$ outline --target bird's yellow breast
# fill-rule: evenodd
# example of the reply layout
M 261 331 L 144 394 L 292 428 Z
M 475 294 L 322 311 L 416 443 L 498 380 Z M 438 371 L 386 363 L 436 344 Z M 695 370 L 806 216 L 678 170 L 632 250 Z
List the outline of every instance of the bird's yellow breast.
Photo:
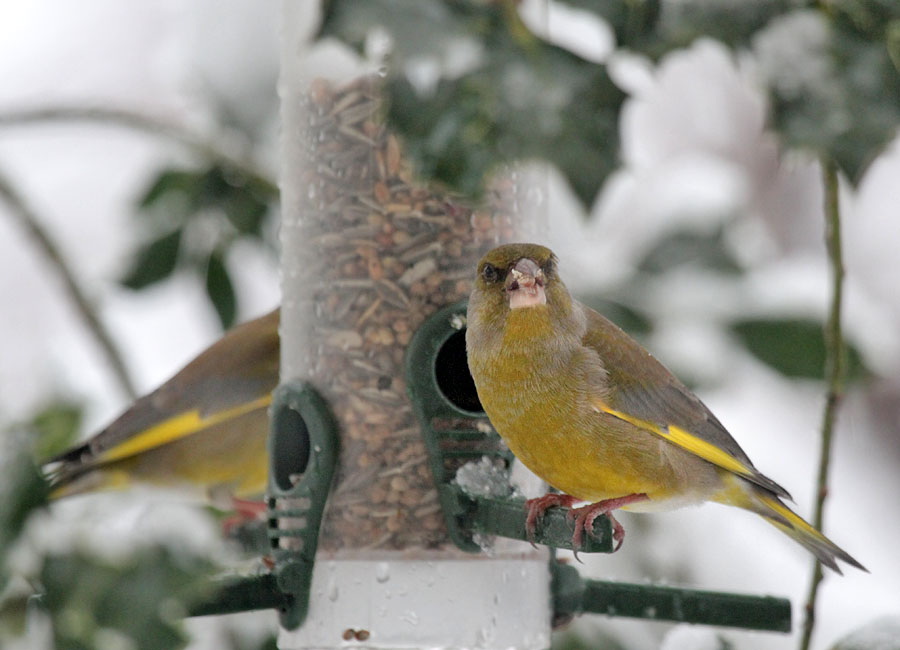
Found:
M 508 319 L 502 346 L 488 358 L 471 358 L 470 363 L 480 399 L 490 420 L 517 458 L 549 484 L 565 493 L 588 502 L 646 492 L 651 499 L 666 500 L 690 489 L 692 471 L 698 469 L 692 459 L 685 465 L 685 453 L 666 442 L 642 431 L 633 425 L 598 410 L 591 405 L 590 394 L 578 349 L 565 349 L 541 343 L 546 325 L 538 308 L 528 308 L 522 318 L 514 310 Z

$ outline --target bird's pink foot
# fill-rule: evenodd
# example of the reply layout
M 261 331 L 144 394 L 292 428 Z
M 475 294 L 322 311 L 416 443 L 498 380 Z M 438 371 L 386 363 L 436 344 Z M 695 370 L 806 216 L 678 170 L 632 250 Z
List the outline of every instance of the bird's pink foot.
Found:
M 541 497 L 530 499 L 525 502 L 525 506 L 527 510 L 526 525 L 526 531 L 529 542 L 534 546 L 534 534 L 538 523 L 546 510 L 552 507 L 570 507 L 580 500 L 568 495 L 555 493 L 549 493 Z
M 625 534 L 624 527 L 611 515 L 612 511 L 637 502 L 647 500 L 648 496 L 643 493 L 639 493 L 616 498 L 603 500 L 598 502 L 570 510 L 569 517 L 575 520 L 575 528 L 572 540 L 573 548 L 577 551 L 581 546 L 584 532 L 593 537 L 593 522 L 600 515 L 608 516 L 612 525 L 612 538 L 616 544 L 612 552 L 618 551 L 623 542 Z

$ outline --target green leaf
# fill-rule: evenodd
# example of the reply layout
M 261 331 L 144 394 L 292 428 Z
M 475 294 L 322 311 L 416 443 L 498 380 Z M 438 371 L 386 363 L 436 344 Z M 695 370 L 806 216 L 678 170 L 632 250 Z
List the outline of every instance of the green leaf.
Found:
M 138 650 L 159 650 L 184 647 L 185 641 L 178 620 L 191 605 L 207 595 L 206 585 L 211 572 L 211 564 L 202 558 L 188 557 L 161 546 L 140 550 L 116 565 L 79 552 L 46 557 L 39 577 L 44 588 L 43 605 L 53 621 L 53 631 L 57 648 L 97 647 L 101 639 L 114 633 L 130 640 Z
M 46 505 L 49 492 L 49 485 L 35 465 L 27 438 L 22 431 L 11 431 L 5 433 L 0 443 L 0 520 L 0 593 L 5 585 L 7 575 L 5 561 L 9 546 L 15 542 L 32 512 Z
M 80 433 L 83 416 L 83 406 L 67 400 L 60 400 L 48 404 L 35 414 L 26 427 L 37 435 L 34 444 L 34 457 L 38 459 L 48 458 L 62 451 L 70 446 Z
M 822 324 L 813 320 L 799 319 L 749 319 L 736 322 L 731 325 L 731 330 L 751 353 L 761 361 L 786 376 L 795 378 L 822 379 L 825 371 L 826 351 Z M 868 374 L 858 350 L 849 344 L 845 344 L 846 356 L 846 379 L 857 380 Z
M 131 267 L 120 283 L 136 291 L 168 278 L 178 266 L 182 240 L 193 242 L 185 267 L 192 273 L 196 273 L 206 284 L 207 292 L 223 323 L 227 326 L 233 322 L 235 315 L 235 298 L 230 278 L 222 262 L 224 254 L 236 239 L 243 236 L 263 240 L 265 219 L 270 213 L 270 207 L 278 198 L 277 189 L 264 179 L 246 172 L 216 163 L 202 169 L 189 171 L 173 169 L 162 171 L 140 201 L 141 208 L 150 210 L 155 239 L 138 250 Z
M 233 326 L 236 315 L 236 297 L 230 275 L 219 252 L 213 252 L 208 259 L 206 271 L 206 292 L 216 311 L 224 330 Z
M 240 233 L 257 237 L 261 236 L 261 229 L 264 218 L 268 212 L 269 204 L 277 198 L 268 187 L 247 177 L 242 173 L 215 165 L 199 176 L 190 198 L 190 205 L 193 211 L 212 210 L 221 211 L 228 220 Z
M 141 289 L 167 278 L 174 270 L 177 264 L 182 232 L 181 228 L 160 237 L 141 248 L 138 253 L 131 269 L 121 281 L 122 285 L 134 290 Z
M 187 196 L 192 193 L 192 189 L 196 186 L 199 177 L 198 172 L 171 168 L 162 170 L 154 179 L 138 200 L 138 208 L 146 209 L 154 206 L 165 198 L 170 198 L 174 195 L 181 196 Z
M 262 225 L 269 210 L 269 204 L 245 188 L 235 188 L 222 202 L 222 207 L 229 222 L 242 234 L 261 238 L 262 232 Z
M 191 205 L 195 211 L 210 208 L 220 207 L 222 202 L 232 191 L 232 187 L 227 179 L 223 170 L 219 165 L 213 165 L 198 177 L 198 181 L 191 194 Z
M 728 249 L 723 238 L 723 233 L 721 229 L 711 233 L 681 230 L 662 240 L 648 252 L 638 267 L 641 271 L 657 274 L 664 273 L 678 267 L 691 264 L 726 273 L 739 273 L 741 268 L 737 261 Z

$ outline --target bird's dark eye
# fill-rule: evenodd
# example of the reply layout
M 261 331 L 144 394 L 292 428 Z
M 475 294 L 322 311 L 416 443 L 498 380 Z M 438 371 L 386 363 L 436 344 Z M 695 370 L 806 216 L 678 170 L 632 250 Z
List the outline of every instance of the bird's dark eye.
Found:
M 498 269 L 494 266 L 490 264 L 485 264 L 481 272 L 482 277 L 486 282 L 491 283 L 497 282 L 500 278 L 500 273 Z

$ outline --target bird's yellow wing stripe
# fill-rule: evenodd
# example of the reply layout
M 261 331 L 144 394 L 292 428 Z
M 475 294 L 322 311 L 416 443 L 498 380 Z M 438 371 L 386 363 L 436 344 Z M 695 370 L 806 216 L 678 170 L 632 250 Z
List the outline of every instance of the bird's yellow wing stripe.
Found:
M 100 455 L 98 459 L 101 462 L 109 462 L 132 456 L 147 450 L 173 441 L 220 423 L 268 406 L 271 402 L 271 395 L 266 395 L 255 400 L 203 417 L 198 410 L 183 413 L 161 422 L 131 437 Z
M 599 410 L 647 431 L 655 434 L 722 468 L 740 475 L 750 477 L 757 476 L 755 472 L 740 461 L 718 447 L 675 425 L 660 426 L 613 409 L 601 401 L 595 399 L 592 404 Z
M 759 500 L 789 523 L 789 526 L 772 519 L 772 523 L 787 528 L 793 528 L 813 537 L 831 546 L 831 542 L 825 536 L 802 518 L 776 499 L 769 497 L 760 495 Z

